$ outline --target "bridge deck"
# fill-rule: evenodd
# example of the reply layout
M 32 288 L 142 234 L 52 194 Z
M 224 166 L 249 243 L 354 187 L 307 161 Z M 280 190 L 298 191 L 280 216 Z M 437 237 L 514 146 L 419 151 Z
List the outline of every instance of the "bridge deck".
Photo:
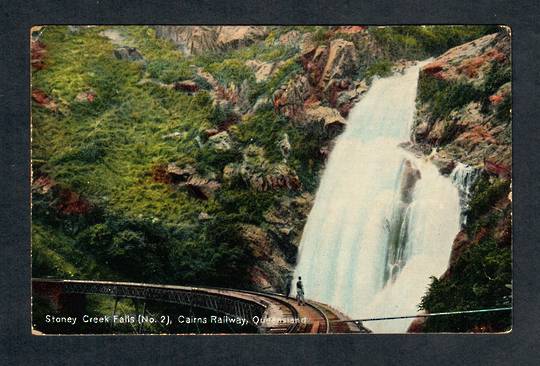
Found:
M 170 302 L 208 309 L 234 316 L 239 316 L 258 326 L 261 333 L 365 333 L 370 331 L 351 322 L 344 322 L 348 317 L 327 305 L 310 300 L 303 306 L 299 306 L 294 299 L 276 293 L 260 292 L 220 288 L 178 286 L 154 284 L 100 281 L 32 279 L 33 294 L 55 297 L 59 293 L 102 294 L 120 298 L 132 298 Z

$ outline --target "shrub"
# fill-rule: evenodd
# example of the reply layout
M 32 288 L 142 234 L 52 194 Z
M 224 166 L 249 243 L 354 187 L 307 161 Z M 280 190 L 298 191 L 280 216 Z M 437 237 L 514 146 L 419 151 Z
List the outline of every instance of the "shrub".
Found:
M 150 77 L 161 81 L 165 83 L 172 83 L 178 81 L 189 79 L 193 77 L 193 71 L 189 67 L 189 63 L 178 60 L 159 59 L 150 61 L 147 64 L 146 70 Z
M 431 313 L 453 311 L 486 309 L 500 307 L 511 306 L 511 290 L 507 286 L 512 282 L 511 265 L 511 251 L 509 247 L 501 248 L 493 238 L 486 238 L 468 249 L 459 259 L 452 270 L 452 276 L 444 279 L 438 279 L 432 276 L 432 282 L 427 293 L 422 299 L 419 308 L 427 310 Z M 507 331 L 511 325 L 511 314 L 509 311 L 451 316 L 443 316 L 430 318 L 425 322 L 424 332 L 468 332 L 475 328 L 488 327 L 487 331 Z
M 482 95 L 481 91 L 471 84 L 464 81 L 454 81 L 440 80 L 428 75 L 423 74 L 419 79 L 418 92 L 418 99 L 423 103 L 428 104 L 432 120 L 435 120 L 447 117 L 452 111 L 460 108 L 471 102 L 480 100 Z
M 379 60 L 367 67 L 366 72 L 365 70 L 364 77 L 368 80 L 375 76 L 384 77 L 391 75 L 392 62 L 388 60 Z
M 489 178 L 486 176 L 482 176 L 475 185 L 473 189 L 473 196 L 469 204 L 469 208 L 467 214 L 468 219 L 470 222 L 474 222 L 489 210 L 499 200 L 508 194 L 510 181 L 497 179 L 492 183 L 489 182 Z
M 327 27 L 317 27 L 317 28 L 312 34 L 312 41 L 316 43 L 318 45 L 325 44 L 328 39 L 328 29 L 325 28 Z
M 232 82 L 237 85 L 241 85 L 244 81 L 244 80 L 248 80 L 248 82 L 255 83 L 255 76 L 253 72 L 243 61 L 235 59 L 227 59 L 222 62 L 216 62 L 211 64 L 206 67 L 206 71 L 210 72 L 213 76 L 217 78 L 222 84 L 227 85 Z
M 495 114 L 497 122 L 504 122 L 509 123 L 511 122 L 512 112 L 511 114 L 512 106 L 512 98 L 511 93 L 504 98 L 504 99 L 496 108 L 496 114 Z
M 382 48 L 384 53 L 392 60 L 403 58 L 408 59 L 422 59 L 432 56 L 436 56 L 451 48 L 475 39 L 487 34 L 497 32 L 497 27 L 491 26 L 453 26 L 438 25 L 434 26 L 403 26 L 381 27 L 370 27 L 369 31 Z
M 496 92 L 500 87 L 508 82 L 511 82 L 512 77 L 511 66 L 507 64 L 500 63 L 495 61 L 491 63 L 491 66 L 486 74 L 484 83 L 482 89 L 484 97 L 488 97 Z

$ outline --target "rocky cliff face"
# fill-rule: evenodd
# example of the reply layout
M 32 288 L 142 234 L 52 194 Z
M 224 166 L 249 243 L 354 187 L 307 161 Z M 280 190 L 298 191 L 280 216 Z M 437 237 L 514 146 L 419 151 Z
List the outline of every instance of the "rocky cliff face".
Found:
M 466 220 L 454 241 L 448 269 L 441 278 L 435 280 L 423 301 L 424 309 L 434 312 L 460 308 L 503 306 L 511 294 L 510 286 L 511 210 L 511 66 L 510 35 L 504 30 L 451 49 L 422 68 L 420 76 L 418 96 L 418 109 L 412 137 L 414 144 L 410 148 L 429 157 L 439 166 L 442 174 L 451 175 L 462 194 Z M 507 329 L 509 320 L 503 317 L 465 318 L 451 326 L 443 321 L 431 319 L 413 322 L 409 332 L 448 330 L 461 331 L 503 331 Z M 460 183 L 452 171 L 465 168 L 474 173 Z
M 511 101 L 511 71 L 510 36 L 504 32 L 489 35 L 451 49 L 422 68 L 420 78 L 419 95 L 420 103 L 413 133 L 413 139 L 418 146 L 431 153 L 431 148 L 437 148 L 436 153 L 432 157 L 436 160 L 446 162 L 454 160 L 491 170 L 496 169 L 498 174 L 511 175 L 511 122 L 509 113 Z
M 312 42 L 309 37 L 305 37 L 300 55 L 300 59 L 304 72 L 293 79 L 286 85 L 282 85 L 273 95 L 274 108 L 294 121 L 301 123 L 321 123 L 327 129 L 341 130 L 345 124 L 345 118 L 352 106 L 367 89 L 366 83 L 355 78 L 359 65 L 359 50 L 353 42 L 338 38 L 334 39 L 327 45 L 318 45 Z
M 266 27 L 248 26 L 155 26 L 156 33 L 159 37 L 167 39 L 176 44 L 181 51 L 189 55 L 194 55 L 216 51 L 224 51 L 230 49 L 248 45 L 261 38 L 267 34 Z

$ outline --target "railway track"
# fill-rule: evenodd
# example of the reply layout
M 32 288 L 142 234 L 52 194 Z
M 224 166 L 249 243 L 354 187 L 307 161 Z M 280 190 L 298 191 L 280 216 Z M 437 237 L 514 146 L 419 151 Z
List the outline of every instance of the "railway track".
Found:
M 62 293 L 84 296 L 88 294 L 99 294 L 111 296 L 117 298 L 130 298 L 175 303 L 202 308 L 233 316 L 239 316 L 258 327 L 261 333 L 283 334 L 288 333 L 348 333 L 369 332 L 356 324 L 343 314 L 327 305 L 309 300 L 303 306 L 299 306 L 295 299 L 278 293 L 211 287 L 197 287 L 151 284 L 103 281 L 62 280 L 44 279 L 32 279 L 34 294 L 47 296 L 59 302 Z

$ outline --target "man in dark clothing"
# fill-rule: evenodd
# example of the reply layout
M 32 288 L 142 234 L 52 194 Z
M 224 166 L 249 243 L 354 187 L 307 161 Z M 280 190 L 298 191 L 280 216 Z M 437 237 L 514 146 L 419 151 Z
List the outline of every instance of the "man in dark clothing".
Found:
M 297 299 L 298 305 L 302 306 L 305 305 L 304 292 L 303 284 L 300 275 L 296 284 L 297 296 L 296 295 Z

